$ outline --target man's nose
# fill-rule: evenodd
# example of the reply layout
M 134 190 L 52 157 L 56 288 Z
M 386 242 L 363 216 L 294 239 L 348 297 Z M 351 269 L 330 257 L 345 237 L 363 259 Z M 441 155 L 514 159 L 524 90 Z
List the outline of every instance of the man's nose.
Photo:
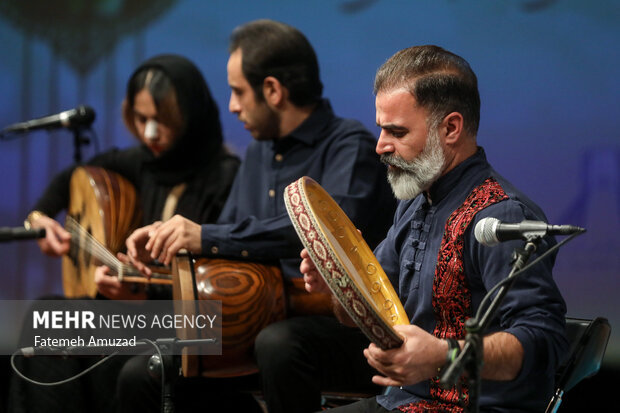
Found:
M 240 106 L 237 98 L 232 94 L 231 95 L 229 102 L 229 111 L 232 113 L 238 113 L 242 110 L 240 110 Z
M 380 155 L 384 154 L 385 153 L 393 153 L 394 151 L 394 147 L 392 143 L 389 138 L 384 135 L 386 135 L 384 131 L 381 131 L 376 147 L 376 153 Z

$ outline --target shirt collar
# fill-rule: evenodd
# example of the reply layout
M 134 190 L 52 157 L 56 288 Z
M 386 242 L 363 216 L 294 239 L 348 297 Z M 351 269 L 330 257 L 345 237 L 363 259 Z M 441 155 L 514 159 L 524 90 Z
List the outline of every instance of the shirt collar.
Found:
M 312 113 L 295 129 L 281 140 L 287 140 L 291 137 L 308 145 L 312 145 L 317 141 L 321 139 L 323 135 L 319 132 L 328 125 L 330 119 L 334 117 L 334 114 L 329 100 L 325 99 L 321 99 Z
M 425 194 L 429 203 L 434 204 L 441 202 L 441 200 L 447 196 L 449 192 L 453 190 L 463 178 L 471 168 L 473 166 L 483 163 L 487 164 L 486 156 L 483 148 L 479 146 L 476 153 L 468 158 L 444 175 L 439 178 L 435 183 L 433 183 L 427 194 Z

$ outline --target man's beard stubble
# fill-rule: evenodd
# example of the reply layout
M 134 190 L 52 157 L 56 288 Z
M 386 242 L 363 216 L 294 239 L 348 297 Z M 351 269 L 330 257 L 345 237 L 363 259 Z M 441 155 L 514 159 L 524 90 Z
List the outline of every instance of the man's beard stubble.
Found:
M 278 139 L 280 136 L 280 115 L 272 109 L 263 101 L 258 110 L 254 114 L 254 130 L 252 134 L 255 139 L 261 141 Z
M 422 152 L 415 158 L 411 161 L 406 161 L 393 153 L 391 154 L 382 154 L 380 158 L 382 162 L 393 167 L 388 169 L 388 180 L 397 199 L 402 200 L 413 199 L 423 191 L 427 190 L 441 175 L 444 169 L 445 159 L 444 153 L 437 128 L 430 128 L 428 135 L 426 144 Z

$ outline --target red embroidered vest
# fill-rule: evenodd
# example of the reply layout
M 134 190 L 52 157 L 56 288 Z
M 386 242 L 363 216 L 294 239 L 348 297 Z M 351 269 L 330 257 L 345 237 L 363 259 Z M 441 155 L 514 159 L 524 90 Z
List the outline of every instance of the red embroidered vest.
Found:
M 465 335 L 465 321 L 472 315 L 471 300 L 471 293 L 464 270 L 463 261 L 464 233 L 478 212 L 495 203 L 508 198 L 501 186 L 493 178 L 489 178 L 471 192 L 462 205 L 454 211 L 447 220 L 441 245 L 438 255 L 436 269 L 433 282 L 433 292 L 432 303 L 436 321 L 436 326 L 433 333 L 436 337 L 462 339 Z M 466 406 L 469 400 L 467 385 L 463 379 L 460 383 L 461 393 L 455 387 L 451 389 L 442 389 L 439 385 L 439 377 L 435 377 L 430 380 L 430 393 L 433 400 L 414 403 L 398 407 L 401 411 L 410 413 L 427 412 L 442 412 L 461 413 L 463 409 L 459 404 L 459 395 L 462 394 L 463 402 Z

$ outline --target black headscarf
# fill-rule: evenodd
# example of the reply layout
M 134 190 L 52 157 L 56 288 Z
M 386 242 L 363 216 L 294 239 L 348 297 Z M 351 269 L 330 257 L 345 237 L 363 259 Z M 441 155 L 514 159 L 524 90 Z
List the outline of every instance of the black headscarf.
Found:
M 146 61 L 137 68 L 128 82 L 127 97 L 132 99 L 139 90 L 129 90 L 134 78 L 145 69 L 154 68 L 161 70 L 168 76 L 174 87 L 179 108 L 185 122 L 186 128 L 182 135 L 177 137 L 170 149 L 162 153 L 159 157 L 155 157 L 145 145 L 143 149 L 148 152 L 147 160 L 144 164 L 145 170 L 152 174 L 157 182 L 161 184 L 173 185 L 187 180 L 204 168 L 208 168 L 212 157 L 216 156 L 222 149 L 222 134 L 218 108 L 212 97 L 206 81 L 196 66 L 183 56 L 167 54 L 156 56 Z

